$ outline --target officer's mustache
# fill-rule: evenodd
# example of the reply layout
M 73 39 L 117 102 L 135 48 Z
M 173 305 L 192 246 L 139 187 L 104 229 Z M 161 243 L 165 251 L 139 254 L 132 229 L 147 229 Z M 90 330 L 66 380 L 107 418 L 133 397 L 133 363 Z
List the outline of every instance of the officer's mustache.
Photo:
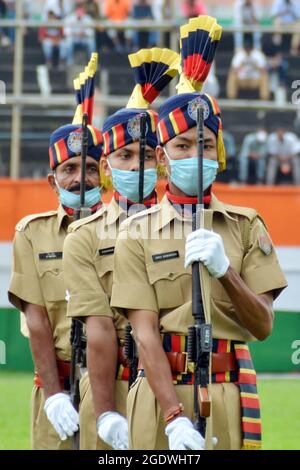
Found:
M 80 191 L 80 187 L 81 185 L 79 184 L 75 184 L 77 185 L 74 185 L 69 188 L 68 189 L 69 192 L 73 192 Z M 94 188 L 93 186 L 86 184 L 85 189 L 85 191 L 88 191 Z

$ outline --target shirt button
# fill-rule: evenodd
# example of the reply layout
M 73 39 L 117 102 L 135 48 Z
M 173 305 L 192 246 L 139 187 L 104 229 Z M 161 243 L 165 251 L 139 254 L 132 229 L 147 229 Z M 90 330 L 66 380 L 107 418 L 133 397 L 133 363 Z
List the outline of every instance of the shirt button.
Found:
M 169 275 L 170 278 L 173 278 L 174 277 L 174 273 L 172 272 L 170 272 Z

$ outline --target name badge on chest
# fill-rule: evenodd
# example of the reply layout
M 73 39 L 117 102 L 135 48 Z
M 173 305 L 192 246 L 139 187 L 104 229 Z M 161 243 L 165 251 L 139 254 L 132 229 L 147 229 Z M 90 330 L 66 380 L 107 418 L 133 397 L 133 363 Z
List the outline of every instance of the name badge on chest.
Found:
M 99 249 L 99 256 L 111 255 L 114 254 L 115 247 L 107 247 L 109 248 Z
M 44 253 L 39 253 L 39 259 L 42 260 L 51 260 L 62 259 L 63 255 L 63 252 L 48 252 Z
M 179 258 L 179 254 L 178 250 L 170 252 L 169 252 L 152 255 L 153 262 L 156 262 L 168 260 L 176 258 Z

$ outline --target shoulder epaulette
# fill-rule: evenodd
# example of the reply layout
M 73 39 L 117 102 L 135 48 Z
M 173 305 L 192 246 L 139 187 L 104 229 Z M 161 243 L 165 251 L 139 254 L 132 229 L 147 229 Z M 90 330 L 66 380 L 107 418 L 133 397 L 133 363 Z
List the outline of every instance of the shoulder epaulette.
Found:
M 71 223 L 68 227 L 68 233 L 72 233 L 74 232 L 81 227 L 88 224 L 93 221 L 98 219 L 99 217 L 103 216 L 103 212 L 101 209 L 95 212 L 95 213 L 81 219 L 75 221 Z
M 138 220 L 140 221 L 140 220 L 145 218 L 150 214 L 152 214 L 158 212 L 161 208 L 160 204 L 155 204 L 149 208 L 136 213 L 130 216 L 125 220 L 122 222 L 121 227 L 123 228 L 128 227 L 133 223 Z
M 58 214 L 56 210 L 54 211 L 50 211 L 42 213 L 33 214 L 26 216 L 17 223 L 16 228 L 15 226 L 16 231 L 23 231 L 29 223 L 33 221 L 38 219 L 47 218 Z
M 242 215 L 246 217 L 250 220 L 250 222 L 255 219 L 258 215 L 257 211 L 255 209 L 251 208 L 226 204 L 224 204 L 224 206 L 227 212 L 235 214 Z

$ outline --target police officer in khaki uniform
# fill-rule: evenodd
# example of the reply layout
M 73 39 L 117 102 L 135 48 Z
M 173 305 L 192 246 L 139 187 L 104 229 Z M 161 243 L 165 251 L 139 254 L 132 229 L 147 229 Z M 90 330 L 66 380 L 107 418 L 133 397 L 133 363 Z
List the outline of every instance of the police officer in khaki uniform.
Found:
M 125 327 L 128 321 L 109 305 L 112 285 L 114 248 L 119 226 L 139 201 L 139 178 L 140 154 L 139 141 L 141 113 L 146 114 L 144 189 L 144 204 L 147 208 L 156 203 L 155 187 L 157 179 L 157 166 L 155 152 L 157 141 L 156 131 L 157 113 L 148 108 L 151 99 L 141 91 L 143 83 L 147 83 L 149 93 L 151 85 L 153 98 L 155 85 L 158 93 L 160 87 L 159 81 L 164 74 L 164 87 L 175 73 L 174 66 L 178 61 L 178 54 L 168 50 L 157 48 L 129 55 L 131 64 L 135 68 L 135 78 L 138 83 L 131 96 L 127 107 L 116 112 L 105 120 L 103 129 L 104 155 L 101 161 L 101 179 L 111 178 L 114 189 L 113 197 L 110 204 L 101 208 L 95 215 L 71 224 L 64 246 L 64 270 L 66 286 L 69 294 L 68 316 L 79 318 L 85 323 L 87 342 L 87 357 L 88 373 L 83 376 L 80 385 L 80 449 L 128 449 L 128 435 L 126 415 L 126 405 L 129 372 L 123 350 Z M 154 84 L 151 73 L 155 70 L 155 63 L 165 64 L 156 74 Z M 146 58 L 149 73 L 140 75 L 144 68 Z
M 57 210 L 39 214 L 34 214 L 24 218 L 17 224 L 13 247 L 13 270 L 8 293 L 10 302 L 25 314 L 30 338 L 30 343 L 35 366 L 34 388 L 32 394 L 32 449 L 71 449 L 70 437 L 78 427 L 78 414 L 71 404 L 69 395 L 70 351 L 70 320 L 66 318 L 67 303 L 65 299 L 66 293 L 63 277 L 62 260 L 63 245 L 69 223 L 73 220 L 73 213 L 80 205 L 81 145 L 81 125 L 65 125 L 54 131 L 50 138 L 50 166 L 53 173 L 48 175 L 48 182 L 59 198 L 60 204 Z M 99 170 L 99 162 L 102 150 L 102 133 L 97 129 L 88 125 L 88 150 L 86 174 L 86 204 L 94 211 L 100 207 Z
M 111 306 L 123 309 L 132 325 L 139 353 L 139 375 L 128 396 L 128 415 L 130 444 L 133 449 L 170 449 L 174 450 L 214 448 L 223 449 L 260 448 L 261 426 L 255 373 L 246 342 L 265 339 L 271 332 L 273 320 L 272 303 L 286 284 L 264 222 L 255 210 L 223 204 L 213 194 L 212 185 L 217 172 L 225 169 L 225 155 L 218 104 L 210 95 L 193 92 L 193 85 L 186 74 L 180 81 L 189 85 L 180 89 L 180 94 L 167 100 L 159 110 L 157 157 L 166 164 L 168 179 L 167 191 L 162 203 L 126 220 L 121 227 L 115 248 L 113 284 Z M 210 391 L 212 404 L 211 418 L 207 419 L 206 444 L 200 433 L 193 427 L 194 411 L 193 364 L 187 362 L 187 330 L 194 322 L 191 311 L 191 263 L 200 260 L 203 301 L 207 320 L 212 322 L 213 342 Z M 197 168 L 198 164 L 196 126 L 197 108 L 200 104 L 204 109 L 204 154 L 203 163 L 204 181 L 205 227 L 191 233 L 191 216 L 197 201 Z

